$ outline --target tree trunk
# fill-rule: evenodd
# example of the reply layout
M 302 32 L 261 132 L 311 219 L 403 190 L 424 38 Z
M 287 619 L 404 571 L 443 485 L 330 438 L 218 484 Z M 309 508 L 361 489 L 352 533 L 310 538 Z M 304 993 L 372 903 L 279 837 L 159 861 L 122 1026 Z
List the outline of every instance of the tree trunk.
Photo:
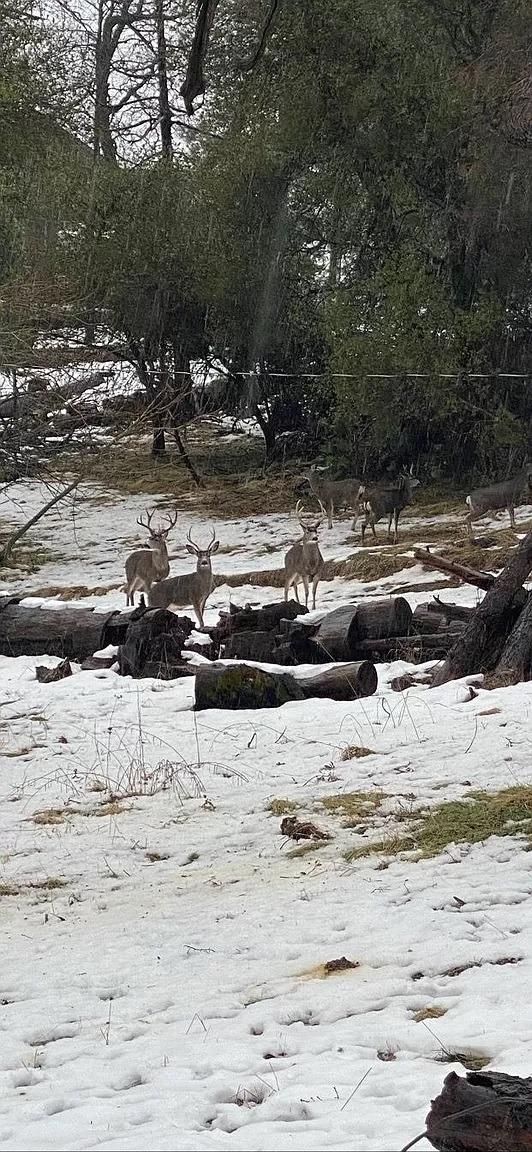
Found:
M 159 118 L 161 145 L 161 153 L 164 158 L 169 160 L 173 158 L 172 125 L 172 118 L 168 90 L 167 63 L 167 51 L 165 29 L 164 6 L 164 0 L 156 0 L 155 9 L 155 16 L 157 39 L 157 69 Z
M 521 607 L 524 593 L 522 586 L 532 567 L 532 533 L 528 533 L 511 556 L 506 566 L 495 580 L 443 665 L 434 678 L 434 685 L 439 685 L 475 672 L 480 672 L 492 669 L 497 663 L 509 631 L 513 625 Z
M 496 671 L 501 674 L 509 674 L 516 682 L 532 680 L 532 595 L 529 594 L 527 602 L 518 617 L 517 621 L 506 642 L 499 660 Z
M 194 100 L 205 92 L 204 62 L 208 46 L 210 33 L 219 0 L 198 0 L 195 31 L 188 61 L 186 77 L 181 87 L 180 92 L 188 115 L 194 115 Z
M 469 1072 L 465 1079 L 452 1072 L 445 1079 L 442 1092 L 432 1103 L 426 1122 L 426 1135 L 438 1152 L 532 1152 L 532 1079 L 491 1072 Z
M 153 429 L 153 434 L 151 454 L 153 458 L 161 458 L 166 456 L 166 446 L 165 429 L 155 425 Z
M 178 452 L 193 480 L 198 487 L 203 487 L 203 482 L 192 461 L 182 439 L 178 425 L 174 425 L 173 433 Z
M 10 536 L 0 553 L 0 565 L 8 560 L 17 542 L 49 511 L 72 491 L 78 486 L 79 480 L 76 479 L 48 501 L 41 509 Z

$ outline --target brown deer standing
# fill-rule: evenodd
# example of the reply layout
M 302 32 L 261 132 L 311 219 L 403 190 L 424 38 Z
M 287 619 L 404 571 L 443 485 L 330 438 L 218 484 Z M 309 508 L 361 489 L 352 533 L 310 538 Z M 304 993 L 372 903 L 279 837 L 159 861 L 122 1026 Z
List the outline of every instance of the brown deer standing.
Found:
M 308 606 L 309 587 L 312 582 L 312 608 L 316 608 L 316 591 L 318 583 L 323 574 L 324 562 L 318 543 L 318 529 L 322 520 L 303 521 L 301 501 L 297 501 L 296 512 L 303 534 L 303 539 L 291 546 L 285 556 L 285 568 L 284 599 L 287 600 L 290 588 L 294 587 L 295 597 L 299 604 L 298 583 L 302 582 L 305 590 L 305 605 Z
M 219 549 L 219 542 L 215 537 L 215 532 L 212 528 L 212 538 L 205 549 L 193 542 L 189 529 L 186 547 L 188 552 L 197 556 L 196 571 L 161 580 L 152 587 L 148 596 L 149 606 L 171 610 L 190 605 L 194 608 L 200 627 L 203 627 L 203 613 L 207 599 L 213 588 L 213 576 L 210 556 Z
M 168 535 L 176 523 L 178 513 L 166 515 L 166 526 L 152 527 L 152 519 L 154 515 L 154 509 L 150 512 L 146 509 L 147 522 L 141 517 L 137 519 L 137 523 L 149 531 L 149 537 L 144 548 L 135 551 L 127 559 L 125 564 L 126 582 L 123 589 L 126 594 L 126 606 L 134 605 L 134 592 L 139 591 L 149 594 L 151 585 L 167 576 L 169 572 L 169 562 L 166 541 Z

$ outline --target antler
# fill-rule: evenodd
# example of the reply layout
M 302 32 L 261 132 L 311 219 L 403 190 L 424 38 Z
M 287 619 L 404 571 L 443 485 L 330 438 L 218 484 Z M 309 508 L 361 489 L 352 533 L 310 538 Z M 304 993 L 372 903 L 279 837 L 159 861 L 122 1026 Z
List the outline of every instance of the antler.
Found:
M 176 510 L 175 513 L 165 513 L 165 519 L 167 523 L 167 527 L 165 528 L 165 532 L 168 533 L 173 529 L 177 521 L 178 516 L 178 512 Z
M 155 509 L 150 512 L 147 508 L 146 510 L 146 514 L 148 518 L 147 522 L 144 522 L 143 515 L 137 518 L 137 523 L 142 527 L 150 531 L 151 531 L 151 523 L 155 510 Z
M 210 553 L 211 550 L 216 542 L 216 534 L 215 530 L 213 526 L 211 526 L 211 531 L 212 535 L 207 547 L 207 551 Z
M 190 546 L 198 553 L 200 549 L 199 545 L 195 543 L 192 539 L 191 534 L 191 529 L 189 529 L 187 536 L 187 540 Z

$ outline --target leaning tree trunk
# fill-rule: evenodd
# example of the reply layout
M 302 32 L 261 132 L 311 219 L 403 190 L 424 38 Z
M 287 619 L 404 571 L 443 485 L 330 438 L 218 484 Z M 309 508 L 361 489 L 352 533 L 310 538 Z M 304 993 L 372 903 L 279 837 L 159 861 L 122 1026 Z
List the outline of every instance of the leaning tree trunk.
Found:
M 532 595 L 529 595 L 526 605 L 522 610 L 505 644 L 496 669 L 497 673 L 507 675 L 516 682 L 532 680 Z
M 518 593 L 524 595 L 522 587 L 532 568 L 532 533 L 528 533 L 484 597 L 471 620 L 452 649 L 442 667 L 435 675 L 433 685 L 440 685 L 469 674 L 494 668 L 497 663 L 507 636 L 522 607 Z

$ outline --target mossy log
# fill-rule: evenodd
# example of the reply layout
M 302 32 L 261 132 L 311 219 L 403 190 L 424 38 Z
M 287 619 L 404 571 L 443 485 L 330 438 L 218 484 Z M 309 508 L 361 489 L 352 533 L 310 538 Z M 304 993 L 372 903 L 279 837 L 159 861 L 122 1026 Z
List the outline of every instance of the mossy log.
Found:
M 223 664 L 202 665 L 197 670 L 195 708 L 200 711 L 207 708 L 250 709 L 278 707 L 290 701 L 324 697 L 337 700 L 350 700 L 371 695 L 377 690 L 377 675 L 375 667 L 370 661 L 363 661 L 325 668 L 315 675 L 302 678 L 297 678 L 289 673 L 273 672 L 242 663 L 233 665 Z

